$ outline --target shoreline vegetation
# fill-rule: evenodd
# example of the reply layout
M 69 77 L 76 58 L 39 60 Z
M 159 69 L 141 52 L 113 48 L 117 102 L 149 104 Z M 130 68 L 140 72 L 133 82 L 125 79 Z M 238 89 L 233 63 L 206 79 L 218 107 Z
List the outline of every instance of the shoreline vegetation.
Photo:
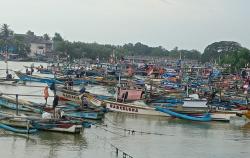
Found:
M 190 50 L 180 49 L 177 47 L 171 50 L 167 50 L 161 46 L 155 47 L 151 47 L 146 45 L 139 42 L 134 44 L 130 43 L 122 45 L 117 45 L 105 44 L 78 42 L 74 41 L 70 41 L 63 39 L 60 33 L 55 33 L 53 37 L 50 37 L 47 33 L 42 36 L 36 36 L 33 32 L 29 30 L 26 34 L 17 34 L 6 24 L 2 24 L 0 31 L 0 53 L 2 54 L 2 58 L 4 61 L 4 53 L 7 52 L 15 57 L 8 60 L 19 61 L 44 61 L 46 62 L 50 59 L 55 57 L 60 58 L 70 58 L 70 60 L 82 58 L 86 58 L 94 60 L 98 58 L 101 60 L 107 60 L 111 56 L 115 54 L 117 59 L 121 59 L 127 56 L 141 56 L 165 58 L 174 59 L 191 60 L 195 60 L 201 63 L 208 63 L 217 64 L 223 67 L 227 67 L 230 72 L 238 72 L 240 68 L 248 67 L 250 62 L 250 50 L 242 46 L 238 43 L 233 41 L 225 41 L 215 42 L 209 45 L 205 48 L 204 52 L 200 52 L 194 49 Z M 40 43 L 51 44 L 51 49 L 46 49 L 41 53 L 31 57 L 30 54 L 32 51 L 31 45 L 34 39 L 39 39 Z

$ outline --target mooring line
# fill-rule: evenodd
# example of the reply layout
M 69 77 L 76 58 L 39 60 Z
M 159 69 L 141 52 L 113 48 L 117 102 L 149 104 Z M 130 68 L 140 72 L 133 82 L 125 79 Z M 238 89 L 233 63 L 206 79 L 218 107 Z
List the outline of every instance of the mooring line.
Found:
M 119 152 L 123 154 L 121 156 L 124 158 L 133 158 L 133 156 L 132 156 L 129 154 L 128 154 L 123 150 L 114 145 L 110 142 L 106 139 L 108 138 L 105 138 L 101 137 L 94 132 L 90 132 L 93 134 L 98 138 L 101 140 L 102 140 L 109 144 L 111 147 L 115 149 L 115 153 L 117 158 L 119 156 Z
M 133 134 L 132 135 L 136 133 L 145 134 L 160 135 L 167 135 L 165 134 L 160 133 L 145 131 L 141 131 L 135 130 L 130 128 L 130 129 L 119 126 L 115 123 L 106 117 L 105 118 L 106 120 L 112 124 L 116 126 L 109 125 L 111 128 L 122 130 L 126 132 L 129 132 L 129 134 Z M 106 125 L 104 126 L 108 127 L 108 125 Z

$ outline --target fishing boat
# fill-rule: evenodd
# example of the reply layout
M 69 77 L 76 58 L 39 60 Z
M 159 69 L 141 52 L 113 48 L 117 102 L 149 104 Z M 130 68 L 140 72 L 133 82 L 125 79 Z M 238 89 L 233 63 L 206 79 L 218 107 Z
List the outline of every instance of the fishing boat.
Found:
M 136 114 L 144 115 L 163 116 L 171 116 L 155 110 L 155 106 L 150 106 L 140 101 L 127 103 L 114 101 L 112 100 L 108 100 L 108 98 L 102 100 L 97 96 L 93 96 L 89 97 L 89 101 L 97 106 L 105 106 L 108 111 L 117 112 L 129 113 Z M 172 110 L 177 111 L 181 113 L 188 114 L 199 114 L 203 113 L 207 110 L 206 107 L 186 107 L 172 106 Z
M 67 105 L 62 107 L 58 107 L 63 111 L 63 116 L 71 118 L 79 118 L 88 119 L 99 120 L 103 118 L 104 116 L 104 111 L 100 106 L 99 108 L 95 107 L 85 107 L 83 108 L 79 106 L 80 105 L 73 102 L 66 102 Z
M 214 101 L 211 102 L 211 101 L 208 102 L 208 106 L 210 110 L 211 116 L 214 121 L 221 121 L 228 122 L 230 121 L 230 117 L 236 117 L 238 115 L 242 115 L 246 112 L 246 108 L 241 108 L 244 106 L 241 106 L 224 101 L 221 100 L 221 101 L 214 100 Z
M 20 116 L 12 116 L 14 115 L 10 116 L 10 115 L 8 116 L 4 115 L 6 116 L 1 116 L 0 123 L 3 124 L 14 127 L 21 128 L 28 128 L 26 127 L 32 128 L 32 125 L 30 123 L 30 119 L 29 121 L 26 117 Z
M 33 127 L 39 130 L 49 131 L 60 132 L 67 133 L 78 134 L 83 130 L 82 121 L 81 123 L 77 122 L 69 121 L 65 121 L 49 119 L 44 119 L 42 120 L 36 120 L 31 122 L 32 126 Z
M 63 116 L 71 118 L 82 118 L 86 119 L 101 120 L 103 118 L 103 114 L 105 113 L 100 114 L 100 112 L 83 111 L 76 111 L 70 112 L 68 111 L 64 113 Z
M 45 69 L 38 69 L 38 71 L 42 74 L 53 74 L 51 70 Z
M 64 88 L 59 88 L 57 92 L 58 97 L 59 95 L 60 100 L 65 101 L 70 101 L 78 104 L 78 107 L 82 102 L 82 97 L 85 96 L 86 96 L 92 105 L 97 106 L 101 106 L 102 102 L 101 100 L 97 98 L 97 95 L 92 94 L 86 91 L 82 92 L 75 90 Z
M 67 81 L 72 80 L 73 81 L 73 85 L 78 85 L 91 83 L 95 83 L 93 79 L 92 81 L 92 79 L 87 77 L 83 78 L 72 78 L 66 77 L 62 76 L 64 77 L 57 77 L 57 80 L 63 83 L 65 82 L 69 82 Z
M 0 78 L 0 83 L 8 81 L 11 82 L 18 82 L 20 80 L 18 79 L 13 79 L 15 78 L 8 79 L 4 78 Z
M 16 133 L 25 134 L 31 134 L 37 132 L 37 129 L 21 129 L 12 127 L 4 124 L 0 123 L 0 128 L 2 129 Z
M 145 93 L 143 89 L 131 89 L 123 88 L 119 88 L 118 90 L 118 94 L 117 99 L 121 100 L 132 101 L 138 100 L 142 99 L 144 93 Z
M 31 112 L 38 113 L 42 113 L 43 110 L 39 107 L 41 107 L 41 105 L 28 101 L 20 99 L 18 101 L 18 107 L 17 107 L 16 103 L 16 99 L 12 97 L 8 96 L 6 96 L 2 95 L 1 97 L 0 95 L 0 106 L 10 109 L 15 110 L 17 110 L 17 109 L 21 111 Z
M 109 111 L 118 112 L 128 113 L 135 114 L 145 115 L 158 116 L 167 116 L 162 113 L 158 111 L 154 111 L 156 110 L 152 107 L 139 105 L 123 103 L 116 102 L 110 101 L 105 100 L 104 102 L 106 106 L 106 107 Z
M 64 83 L 53 78 L 43 77 L 42 77 L 35 75 L 28 75 L 19 71 L 15 71 L 16 75 L 21 79 L 19 80 L 25 81 L 38 82 L 51 84 L 54 83 L 58 84 L 62 84 Z
M 80 93 L 80 92 L 75 90 L 69 89 L 62 87 L 61 87 L 57 89 L 57 95 L 59 96 L 60 100 L 65 101 L 72 101 L 76 103 L 81 104 L 81 99 L 84 94 L 85 93 Z
M 9 131 L 17 133 L 26 134 L 34 133 L 37 132 L 37 129 L 32 128 L 32 127 L 29 120 L 28 121 L 27 117 L 21 116 L 15 116 L 11 114 L 2 112 L 0 112 L 0 128 L 2 128 Z M 33 118 L 35 118 L 34 116 Z
M 221 110 L 217 110 L 215 111 L 210 111 L 211 115 L 213 121 L 216 121 L 229 122 L 231 117 L 234 117 L 243 112 L 241 111 L 229 111 Z
M 201 115 L 195 116 L 197 115 L 190 115 L 176 112 L 169 109 L 160 107 L 156 107 L 156 110 L 167 114 L 174 117 L 182 119 L 194 121 L 207 122 L 212 120 L 211 115 L 208 113 L 206 113 Z
M 48 131 L 60 132 L 71 133 L 80 133 L 82 130 L 84 123 L 86 123 L 86 121 L 73 119 L 69 120 L 57 119 L 46 119 L 38 117 L 32 117 L 24 115 L 18 116 L 10 114 L 1 114 L 0 117 L 1 115 L 0 123 L 1 123 L 8 126 L 20 128 L 25 128 L 41 130 Z
M 82 93 L 78 91 L 65 89 L 66 88 L 63 88 L 59 90 L 57 94 L 59 96 L 60 100 L 65 102 L 65 106 L 61 106 L 61 110 L 65 111 L 64 112 L 64 116 L 69 117 L 76 118 L 93 119 L 98 120 L 103 118 L 105 109 L 101 106 L 101 101 L 98 102 L 100 103 L 96 103 L 96 101 L 93 105 L 94 97 L 95 96 L 90 93 L 86 92 Z M 82 97 L 86 97 L 87 101 L 88 101 L 88 105 L 87 107 L 83 107 L 81 106 L 83 101 L 82 102 Z

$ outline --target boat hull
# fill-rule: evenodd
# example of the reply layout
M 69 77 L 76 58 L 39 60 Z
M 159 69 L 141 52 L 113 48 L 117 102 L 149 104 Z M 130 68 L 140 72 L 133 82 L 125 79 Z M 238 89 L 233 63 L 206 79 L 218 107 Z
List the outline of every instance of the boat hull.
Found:
M 16 103 L 13 102 L 13 99 L 7 97 L 1 96 L 0 97 L 0 106 L 10 109 L 15 110 L 17 109 Z M 42 113 L 42 110 L 41 110 L 37 108 L 30 107 L 29 105 L 22 104 L 20 101 L 18 105 L 18 110 L 23 111 L 29 112 Z
M 155 111 L 155 109 L 151 107 L 141 106 L 127 104 L 115 102 L 108 101 L 104 101 L 106 105 L 106 108 L 111 111 L 116 112 L 128 113 L 133 114 L 145 115 L 156 116 L 166 116 L 166 115 L 158 111 Z
M 176 112 L 173 111 L 165 108 L 157 107 L 156 106 L 156 110 L 157 110 L 172 116 L 175 117 L 182 119 L 194 121 L 207 122 L 212 120 L 211 116 L 209 115 L 211 114 L 206 113 L 200 116 L 193 116 L 186 114 L 184 114 Z

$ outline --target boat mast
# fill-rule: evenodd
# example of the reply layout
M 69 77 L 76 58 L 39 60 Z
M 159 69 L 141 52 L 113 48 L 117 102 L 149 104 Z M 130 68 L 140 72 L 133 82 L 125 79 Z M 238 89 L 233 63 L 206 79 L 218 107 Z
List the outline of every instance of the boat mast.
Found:
M 10 74 L 9 73 L 8 68 L 8 47 L 6 43 L 6 49 L 4 54 L 5 58 L 6 68 L 6 75 Z

